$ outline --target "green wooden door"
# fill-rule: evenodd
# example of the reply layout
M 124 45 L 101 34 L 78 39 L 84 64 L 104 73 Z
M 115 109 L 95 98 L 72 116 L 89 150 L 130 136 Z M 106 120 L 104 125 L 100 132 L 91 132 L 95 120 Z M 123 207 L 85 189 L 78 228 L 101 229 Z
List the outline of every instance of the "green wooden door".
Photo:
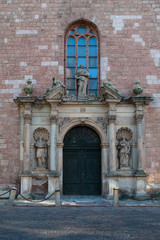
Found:
M 63 165 L 63 195 L 101 195 L 101 159 L 100 140 L 97 134 L 91 129 L 87 127 L 78 127 L 74 128 L 66 134 L 64 141 Z

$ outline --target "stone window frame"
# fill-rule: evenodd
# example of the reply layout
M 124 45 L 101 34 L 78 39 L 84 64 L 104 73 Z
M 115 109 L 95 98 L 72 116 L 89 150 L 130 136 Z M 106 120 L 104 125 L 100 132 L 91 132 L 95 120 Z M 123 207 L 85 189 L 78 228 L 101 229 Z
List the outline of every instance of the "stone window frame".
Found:
M 68 25 L 65 31 L 64 44 L 64 74 L 65 92 L 65 96 L 67 93 L 67 55 L 67 41 L 70 35 L 69 34 L 72 29 L 75 29 L 81 26 L 91 30 L 95 33 L 94 37 L 96 38 L 97 42 L 97 80 L 97 95 L 99 95 L 100 83 L 100 36 L 99 31 L 96 25 L 92 22 L 87 20 L 81 19 L 76 21 L 75 21 Z M 78 67 L 78 61 L 77 63 L 78 55 L 78 46 L 77 42 L 79 41 L 76 41 L 76 67 L 75 71 L 77 71 Z M 75 95 L 77 95 L 77 84 L 75 84 Z M 91 36 L 88 30 L 87 34 L 89 37 L 90 38 Z M 88 44 L 87 46 L 87 50 L 86 51 L 88 59 Z M 89 67 L 88 60 L 87 62 L 87 69 L 86 67 L 87 71 Z M 89 90 L 87 86 L 87 95 L 89 94 Z M 78 39 L 82 36 L 84 37 L 84 35 L 82 35 L 78 37 Z

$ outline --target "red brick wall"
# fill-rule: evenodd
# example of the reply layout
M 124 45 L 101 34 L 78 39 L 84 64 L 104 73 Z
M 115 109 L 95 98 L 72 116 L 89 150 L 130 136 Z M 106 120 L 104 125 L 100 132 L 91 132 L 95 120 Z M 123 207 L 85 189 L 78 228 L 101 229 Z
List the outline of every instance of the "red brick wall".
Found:
M 99 30 L 100 36 L 101 78 L 102 82 L 106 77 L 111 77 L 113 84 L 117 86 L 121 94 L 127 97 L 132 95 L 133 83 L 137 77 L 141 80 L 141 84 L 144 88 L 144 95 L 149 95 L 155 98 L 154 102 L 146 110 L 146 116 L 145 120 L 146 124 L 146 167 L 147 171 L 150 175 L 149 182 L 155 184 L 160 184 L 160 163 L 159 159 L 160 143 L 160 133 L 159 128 L 160 116 L 160 95 L 159 91 L 160 75 L 159 67 L 160 65 L 160 0 L 104 0 L 34 0 L 30 1 L 18 0 L 1 0 L 0 7 L 0 56 L 0 123 L 0 184 L 4 184 L 15 183 L 19 172 L 19 120 L 18 107 L 13 103 L 12 98 L 16 95 L 23 95 L 23 89 L 26 81 L 29 77 L 33 79 L 33 83 L 35 90 L 34 95 L 42 96 L 46 89 L 50 84 L 53 75 L 62 81 L 64 80 L 64 41 L 65 29 L 70 23 L 79 19 L 83 18 L 95 23 Z

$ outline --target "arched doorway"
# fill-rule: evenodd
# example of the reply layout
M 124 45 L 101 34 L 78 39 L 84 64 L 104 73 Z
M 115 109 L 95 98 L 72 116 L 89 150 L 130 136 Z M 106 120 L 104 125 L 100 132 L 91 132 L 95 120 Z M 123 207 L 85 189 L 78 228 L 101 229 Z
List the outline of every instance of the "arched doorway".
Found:
M 79 126 L 70 130 L 66 135 L 64 139 L 63 162 L 63 195 L 101 195 L 101 158 L 100 139 L 96 132 L 92 129 L 88 127 L 84 126 L 85 127 Z

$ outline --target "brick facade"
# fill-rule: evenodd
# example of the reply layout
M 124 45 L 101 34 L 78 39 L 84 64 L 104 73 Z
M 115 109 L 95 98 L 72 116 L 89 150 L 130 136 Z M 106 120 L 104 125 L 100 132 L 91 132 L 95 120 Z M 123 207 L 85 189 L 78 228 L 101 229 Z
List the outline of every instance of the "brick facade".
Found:
M 0 7 L 0 56 L 0 135 L 0 186 L 19 184 L 20 157 L 19 146 L 21 135 L 19 124 L 20 117 L 18 107 L 13 101 L 13 97 L 24 95 L 23 90 L 27 79 L 31 77 L 34 88 L 34 95 L 41 97 L 49 86 L 53 75 L 64 83 L 64 44 L 65 30 L 69 24 L 80 19 L 85 19 L 93 23 L 98 27 L 100 38 L 100 78 L 103 82 L 107 77 L 111 78 L 113 84 L 116 85 L 122 95 L 128 97 L 133 95 L 132 91 L 135 79 L 139 78 L 144 89 L 143 95 L 151 96 L 155 99 L 150 105 L 146 107 L 145 124 L 146 171 L 149 175 L 148 182 L 148 186 L 160 189 L 160 163 L 159 159 L 160 145 L 160 95 L 159 91 L 160 77 L 160 0 L 125 0 L 121 1 L 113 0 L 81 0 L 77 1 L 73 0 L 34 0 L 30 1 L 18 0 L 1 0 Z

